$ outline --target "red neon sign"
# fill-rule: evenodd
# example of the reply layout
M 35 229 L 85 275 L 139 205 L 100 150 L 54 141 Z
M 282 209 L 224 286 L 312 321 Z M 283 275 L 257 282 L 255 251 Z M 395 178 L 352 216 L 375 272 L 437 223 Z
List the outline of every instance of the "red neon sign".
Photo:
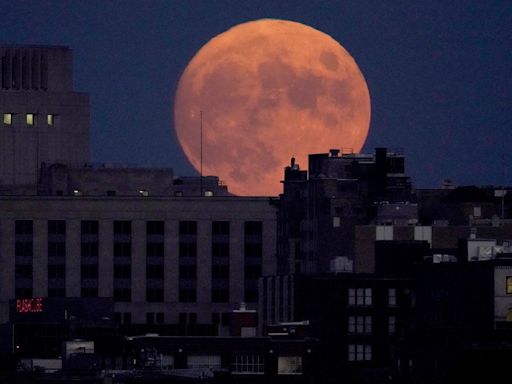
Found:
M 16 302 L 16 312 L 19 313 L 38 313 L 43 312 L 43 298 L 41 297 L 36 297 L 38 298 L 22 299 L 17 299 Z

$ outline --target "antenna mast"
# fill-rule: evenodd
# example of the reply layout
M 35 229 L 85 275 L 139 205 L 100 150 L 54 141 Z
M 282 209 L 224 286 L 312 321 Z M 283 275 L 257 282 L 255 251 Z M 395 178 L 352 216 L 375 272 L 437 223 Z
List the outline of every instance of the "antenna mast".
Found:
M 200 196 L 203 196 L 203 119 L 202 110 L 200 110 Z

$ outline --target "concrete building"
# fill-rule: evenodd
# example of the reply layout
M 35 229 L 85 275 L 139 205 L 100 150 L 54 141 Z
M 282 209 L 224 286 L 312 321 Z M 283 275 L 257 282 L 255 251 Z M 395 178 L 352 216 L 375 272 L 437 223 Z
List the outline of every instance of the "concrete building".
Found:
M 52 46 L 34 46 L 0 45 L 0 112 L 2 119 L 0 123 L 0 191 L 4 193 L 18 194 L 23 193 L 34 194 L 39 177 L 39 171 L 42 165 L 63 162 L 70 164 L 79 165 L 89 161 L 89 137 L 90 115 L 89 98 L 87 94 L 75 91 L 73 85 L 72 51 L 68 47 Z
M 11 324 L 17 332 L 6 336 L 7 342 L 2 344 L 15 348 L 11 341 L 30 343 L 30 334 L 54 332 L 50 325 L 61 322 L 62 313 L 33 329 L 25 315 L 22 327 L 16 327 L 18 302 L 28 309 L 27 317 L 33 315 L 31 303 L 47 303 L 37 307 L 51 311 L 59 300 L 112 300 L 112 319 L 123 334 L 142 334 L 149 331 L 170 335 L 174 334 L 176 324 L 190 324 L 183 333 L 198 334 L 227 335 L 229 331 L 229 313 L 245 302 L 249 311 L 258 307 L 258 277 L 276 272 L 276 204 L 272 198 L 231 197 L 226 186 L 215 176 L 193 177 L 176 177 L 171 169 L 142 168 L 130 165 L 96 164 L 89 162 L 89 99 L 87 94 L 76 92 L 73 87 L 72 52 L 68 47 L 0 45 L 0 243 L 0 324 Z

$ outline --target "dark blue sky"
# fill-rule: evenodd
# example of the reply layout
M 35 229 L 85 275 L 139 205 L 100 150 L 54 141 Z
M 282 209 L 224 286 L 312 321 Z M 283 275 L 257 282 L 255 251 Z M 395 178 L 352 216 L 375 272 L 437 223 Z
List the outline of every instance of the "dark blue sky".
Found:
M 457 185 L 512 184 L 512 26 L 512 1 L 360 1 L 219 1 L 10 1 L 1 0 L 0 41 L 6 43 L 68 45 L 75 51 L 75 88 L 90 93 L 92 109 L 92 155 L 94 161 L 134 163 L 143 165 L 173 167 L 177 175 L 189 175 L 193 172 L 176 141 L 172 120 L 172 105 L 179 76 L 197 50 L 211 38 L 239 23 L 260 18 L 281 18 L 305 23 L 330 35 L 341 43 L 354 57 L 367 81 L 372 102 L 372 119 L 365 151 L 370 152 L 377 146 L 403 148 L 407 157 L 407 170 L 418 187 L 439 186 L 443 178 L 452 178 Z

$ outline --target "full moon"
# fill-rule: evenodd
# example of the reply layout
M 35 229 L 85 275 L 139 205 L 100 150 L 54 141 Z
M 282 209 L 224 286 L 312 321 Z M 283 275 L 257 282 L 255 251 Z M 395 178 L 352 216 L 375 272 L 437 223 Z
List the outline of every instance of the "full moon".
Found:
M 231 193 L 244 196 L 273 196 L 281 193 L 285 167 L 293 156 L 303 169 L 307 169 L 307 156 L 311 153 L 326 153 L 332 148 L 341 148 L 359 152 L 367 137 L 370 120 L 370 98 L 365 79 L 351 55 L 329 35 L 301 23 L 283 20 L 263 19 L 240 24 L 216 36 L 201 48 L 188 64 L 179 81 L 174 106 L 175 129 L 181 146 L 192 165 L 199 171 L 201 167 L 201 151 L 203 160 L 203 175 L 216 175 L 226 183 Z

